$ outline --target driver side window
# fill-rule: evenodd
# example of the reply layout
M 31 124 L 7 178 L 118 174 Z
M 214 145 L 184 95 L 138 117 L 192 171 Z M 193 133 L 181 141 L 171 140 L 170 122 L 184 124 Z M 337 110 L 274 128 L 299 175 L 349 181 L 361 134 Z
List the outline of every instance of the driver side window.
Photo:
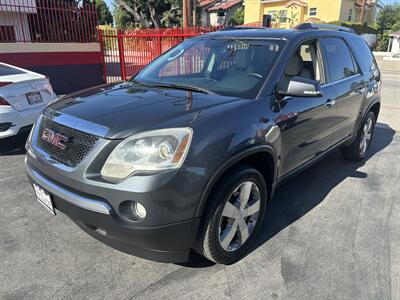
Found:
M 321 82 L 322 81 L 320 61 L 318 58 L 319 54 L 317 41 L 310 41 L 299 46 L 292 56 L 285 70 L 282 80 L 285 87 L 289 84 L 290 80 L 295 77 L 300 77 L 317 81 Z

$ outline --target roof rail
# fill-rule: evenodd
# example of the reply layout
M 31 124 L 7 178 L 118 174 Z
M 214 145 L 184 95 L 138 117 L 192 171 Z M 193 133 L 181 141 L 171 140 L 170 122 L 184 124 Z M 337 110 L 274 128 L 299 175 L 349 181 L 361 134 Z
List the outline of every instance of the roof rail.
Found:
M 220 31 L 238 30 L 242 30 L 259 29 L 269 29 L 268 27 L 264 27 L 248 26 L 227 26 L 229 27 L 225 27 L 219 30 Z
M 342 26 L 339 26 L 331 24 L 322 24 L 306 23 L 302 23 L 295 27 L 295 29 L 300 30 L 320 29 L 336 30 L 346 32 L 352 33 L 356 34 L 355 33 L 354 29 Z

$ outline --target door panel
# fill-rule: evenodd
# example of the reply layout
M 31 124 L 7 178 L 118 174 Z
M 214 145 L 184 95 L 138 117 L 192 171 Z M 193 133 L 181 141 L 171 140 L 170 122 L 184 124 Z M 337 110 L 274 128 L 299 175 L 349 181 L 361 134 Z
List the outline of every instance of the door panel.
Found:
M 333 134 L 332 138 L 334 143 L 341 141 L 352 134 L 354 126 L 358 117 L 365 95 L 365 85 L 360 69 L 355 60 L 352 52 L 349 46 L 345 40 L 339 37 L 327 37 L 320 40 L 321 49 L 326 62 L 325 67 L 325 71 L 328 76 L 328 84 L 334 87 L 337 97 L 335 98 L 336 114 L 332 126 Z
M 280 127 L 282 132 L 281 137 L 282 146 L 281 163 L 281 167 L 279 171 L 279 176 L 283 176 L 298 167 L 317 156 L 329 148 L 332 144 L 332 125 L 336 114 L 336 110 L 335 106 L 330 106 L 328 101 L 336 98 L 335 90 L 333 86 L 327 86 L 322 88 L 324 97 L 315 98 L 291 97 L 281 101 L 281 109 L 275 120 L 276 124 Z
M 357 119 L 358 118 L 365 95 L 365 85 L 363 81 L 363 77 L 360 75 L 345 80 L 341 82 L 334 85 L 337 96 L 336 100 L 336 115 L 332 129 L 333 129 L 334 133 L 334 139 L 336 143 L 351 135 Z

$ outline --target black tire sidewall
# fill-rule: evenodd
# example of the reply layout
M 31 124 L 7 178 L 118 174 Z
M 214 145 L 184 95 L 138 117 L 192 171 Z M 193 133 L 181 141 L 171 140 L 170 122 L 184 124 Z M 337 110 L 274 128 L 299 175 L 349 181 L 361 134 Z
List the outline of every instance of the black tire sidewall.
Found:
M 354 140 L 350 145 L 344 146 L 341 148 L 341 152 L 344 158 L 351 161 L 362 161 L 366 156 L 368 152 L 368 150 L 373 139 L 373 136 L 376 123 L 376 118 L 375 114 L 371 111 L 369 111 L 365 116 L 359 126 L 356 136 Z M 371 118 L 373 122 L 373 127 L 371 133 L 371 138 L 367 146 L 367 147 L 366 151 L 362 154 L 360 152 L 360 144 L 364 127 L 369 118 Z

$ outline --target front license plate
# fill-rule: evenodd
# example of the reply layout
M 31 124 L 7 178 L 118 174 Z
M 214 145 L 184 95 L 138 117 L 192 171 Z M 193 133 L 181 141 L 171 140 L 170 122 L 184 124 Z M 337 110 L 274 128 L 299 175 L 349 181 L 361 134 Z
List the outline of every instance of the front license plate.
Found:
M 33 105 L 35 104 L 42 103 L 43 101 L 42 97 L 40 93 L 41 92 L 30 92 L 32 93 L 27 93 L 26 95 L 29 105 Z
M 35 191 L 37 198 L 38 201 L 49 211 L 54 215 L 56 214 L 52 202 L 51 196 L 49 193 L 39 186 L 37 184 L 33 183 L 33 187 Z

